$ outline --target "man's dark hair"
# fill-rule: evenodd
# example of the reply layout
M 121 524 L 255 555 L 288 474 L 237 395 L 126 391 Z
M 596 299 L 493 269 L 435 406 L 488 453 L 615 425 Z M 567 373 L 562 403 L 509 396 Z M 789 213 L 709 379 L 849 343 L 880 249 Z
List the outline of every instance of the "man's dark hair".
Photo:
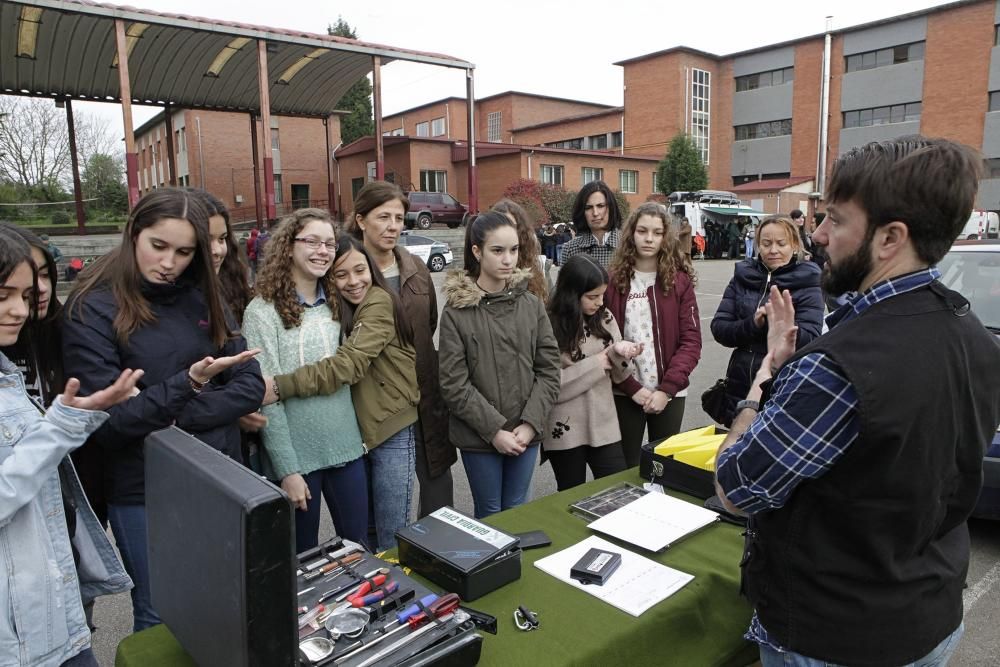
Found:
M 923 262 L 934 265 L 944 256 L 963 228 L 972 211 L 983 169 L 982 155 L 970 147 L 944 139 L 931 139 L 917 134 L 854 148 L 835 161 L 825 197 L 828 203 L 854 201 L 867 213 L 869 238 L 875 229 L 894 221 L 901 221 L 906 225 L 918 256 Z
M 790 212 L 789 216 L 792 220 L 796 220 L 805 217 L 802 211 L 798 209 L 794 209 Z

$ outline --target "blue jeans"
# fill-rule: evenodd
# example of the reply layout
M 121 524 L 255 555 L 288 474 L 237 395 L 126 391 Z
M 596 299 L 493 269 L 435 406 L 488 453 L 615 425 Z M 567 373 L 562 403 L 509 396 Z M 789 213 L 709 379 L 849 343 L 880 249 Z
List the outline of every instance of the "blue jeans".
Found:
M 523 504 L 527 500 L 533 473 L 537 460 L 539 447 L 537 443 L 531 445 L 519 456 L 508 456 L 495 452 L 461 451 L 462 461 L 466 471 L 473 497 L 475 518 L 480 519 L 504 510 Z
M 149 565 L 147 543 L 147 518 L 145 505 L 124 505 L 108 504 L 108 518 L 126 570 L 134 584 L 131 594 L 133 610 L 133 631 L 137 632 L 160 623 L 161 620 L 154 610 L 151 603 Z
M 62 663 L 61 667 L 100 667 L 90 646 L 75 656 Z
M 360 457 L 341 466 L 325 468 L 303 475 L 312 499 L 307 501 L 307 510 L 295 512 L 296 532 L 296 554 L 317 547 L 320 519 L 320 495 L 325 500 L 338 536 L 367 546 L 368 511 L 368 483 L 364 458 Z
M 838 667 L 837 665 L 790 652 L 783 653 L 761 644 L 760 649 L 760 659 L 763 667 Z M 948 663 L 958 644 L 964 632 L 964 622 L 959 627 L 928 654 L 914 662 L 909 663 L 902 667 L 945 667 Z
M 409 513 L 412 501 L 415 473 L 415 440 L 414 433 L 415 425 L 410 425 L 389 438 L 381 444 L 367 453 L 370 467 L 373 516 L 375 523 L 378 552 L 396 547 L 395 532 L 409 523 Z

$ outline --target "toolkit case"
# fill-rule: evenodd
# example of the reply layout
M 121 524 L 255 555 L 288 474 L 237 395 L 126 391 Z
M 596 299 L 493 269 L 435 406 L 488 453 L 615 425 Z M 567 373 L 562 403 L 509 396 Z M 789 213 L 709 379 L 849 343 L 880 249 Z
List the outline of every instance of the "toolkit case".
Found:
M 445 507 L 396 532 L 400 562 L 448 591 L 456 593 L 465 601 L 472 601 L 521 577 L 521 551 L 518 538 L 488 526 L 450 507 Z
M 410 632 L 402 630 L 371 648 L 342 661 L 346 653 L 373 640 L 384 625 L 399 627 L 391 604 L 408 606 L 433 592 L 404 574 L 400 567 L 390 565 L 359 548 L 360 557 L 338 574 L 333 571 L 307 580 L 305 566 L 320 559 L 339 564 L 328 555 L 352 543 L 335 539 L 297 557 L 294 552 L 293 508 L 286 495 L 277 487 L 178 428 L 169 428 L 147 436 L 145 453 L 148 538 L 153 606 L 180 644 L 197 664 L 215 667 L 289 667 L 329 665 L 356 667 L 368 661 L 370 667 L 452 665 L 476 665 L 483 644 L 476 623 L 487 629 L 496 620 L 473 611 L 457 610 L 453 618 L 425 632 L 377 662 L 369 659 Z M 329 637 L 325 627 L 299 629 L 299 608 L 314 609 L 322 595 L 332 589 L 362 584 L 366 573 L 386 567 L 399 593 L 366 608 L 372 617 L 359 637 L 334 642 L 335 650 L 321 660 L 308 660 L 300 651 L 300 641 L 310 637 Z M 332 598 L 324 604 L 331 609 L 336 605 Z

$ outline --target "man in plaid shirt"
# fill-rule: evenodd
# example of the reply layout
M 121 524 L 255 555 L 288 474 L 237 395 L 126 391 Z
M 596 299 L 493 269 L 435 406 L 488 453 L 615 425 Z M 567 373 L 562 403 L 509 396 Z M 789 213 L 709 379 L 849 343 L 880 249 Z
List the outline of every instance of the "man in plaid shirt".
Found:
M 948 141 L 912 136 L 854 149 L 836 161 L 826 195 L 827 216 L 812 238 L 829 253 L 823 281 L 827 293 L 858 293 L 826 319 L 831 331 L 795 353 L 794 307 L 789 293 L 772 290 L 767 308 L 769 353 L 716 458 L 718 496 L 731 511 L 749 514 L 742 568 L 743 590 L 756 609 L 746 638 L 759 643 L 762 665 L 945 665 L 962 635 L 962 592 L 970 558 L 966 520 L 975 505 L 982 480 L 981 460 L 1000 420 L 1000 345 L 971 312 L 967 300 L 940 284 L 936 265 L 958 235 L 973 206 L 983 160 L 971 149 Z

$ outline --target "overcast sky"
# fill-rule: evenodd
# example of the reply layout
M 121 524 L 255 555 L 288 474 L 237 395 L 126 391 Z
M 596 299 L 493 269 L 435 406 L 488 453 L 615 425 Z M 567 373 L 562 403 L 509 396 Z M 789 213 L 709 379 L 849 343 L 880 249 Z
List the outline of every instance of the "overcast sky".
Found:
M 622 68 L 611 63 L 682 44 L 721 55 L 823 32 L 826 15 L 831 14 L 836 29 L 943 4 L 939 1 L 907 0 L 844 0 L 821 2 L 806 0 L 655 2 L 644 0 L 595 1 L 591 0 L 509 0 L 489 3 L 475 0 L 333 2 L 318 0 L 281 0 L 265 3 L 231 0 L 129 0 L 120 3 L 156 11 L 320 33 L 340 15 L 355 29 L 359 39 L 384 45 L 441 53 L 475 63 L 476 97 L 512 90 L 618 105 L 622 103 Z M 388 114 L 451 95 L 465 96 L 464 76 L 460 70 L 398 62 L 383 67 L 383 109 Z M 121 133 L 120 109 L 116 104 L 75 103 L 75 107 L 108 118 Z M 135 106 L 136 127 L 159 111 L 155 108 Z

